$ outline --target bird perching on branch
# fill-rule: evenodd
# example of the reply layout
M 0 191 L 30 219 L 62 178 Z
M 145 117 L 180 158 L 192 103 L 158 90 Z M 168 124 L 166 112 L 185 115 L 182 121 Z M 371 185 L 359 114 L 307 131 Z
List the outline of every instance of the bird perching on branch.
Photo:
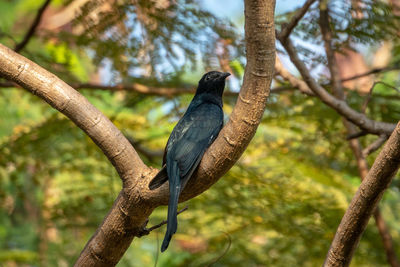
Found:
M 177 209 L 179 196 L 188 181 L 198 166 L 205 152 L 215 139 L 222 128 L 223 124 L 222 96 L 225 85 L 225 79 L 231 74 L 216 71 L 212 71 L 205 74 L 199 82 L 195 95 L 183 117 L 179 121 L 173 130 L 166 145 L 163 158 L 163 166 L 159 173 L 154 177 L 148 186 L 152 190 L 158 188 L 168 180 L 169 182 L 169 202 L 168 207 L 167 230 L 161 248 L 162 252 L 166 250 L 172 237 L 176 233 L 177 227 Z

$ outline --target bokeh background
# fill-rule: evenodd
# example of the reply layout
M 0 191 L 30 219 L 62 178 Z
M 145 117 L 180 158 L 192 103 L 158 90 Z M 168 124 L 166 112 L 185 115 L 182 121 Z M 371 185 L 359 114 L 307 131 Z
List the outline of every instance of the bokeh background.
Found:
M 165 226 L 140 239 L 135 240 L 117 266 L 321 266 L 340 220 L 360 181 L 356 164 L 348 145 L 340 116 L 315 98 L 303 94 L 277 76 L 271 87 L 280 89 L 270 96 L 263 120 L 253 140 L 240 160 L 218 183 L 198 197 L 180 205 L 189 209 L 179 215 L 178 231 L 166 252 L 160 255 L 159 250 Z M 159 169 L 164 146 L 174 125 L 186 109 L 198 81 L 204 72 L 213 69 L 228 71 L 233 74 L 228 82 L 224 99 L 224 110 L 227 119 L 235 103 L 245 66 L 243 1 L 234 0 L 213 1 L 209 0 L 144 0 L 126 1 L 53 0 L 44 12 L 35 33 L 20 53 L 52 72 L 76 88 L 110 119 L 133 143 L 146 163 Z M 121 187 L 117 173 L 102 153 L 86 135 L 65 117 L 38 98 L 4 80 L 0 80 L 0 266 L 71 266 L 88 240 L 109 210 Z M 358 1 L 365 4 L 355 6 L 353 1 L 330 1 L 338 59 L 345 50 L 352 56 L 341 56 L 341 68 L 348 77 L 373 68 L 399 65 L 398 19 L 393 1 Z M 13 48 L 23 39 L 44 1 L 30 0 L 2 0 L 0 4 L 0 43 Z M 327 80 L 326 64 L 317 23 L 318 9 L 315 4 L 296 29 L 293 37 L 302 58 L 312 70 L 313 75 L 322 83 Z M 395 87 L 377 84 L 366 110 L 367 114 L 377 120 L 396 122 L 399 118 L 398 70 L 378 75 L 379 80 Z M 387 266 L 381 240 L 374 223 L 370 222 L 355 255 L 351 266 Z M 380 207 L 390 230 L 396 250 L 400 256 L 400 185 L 397 177 L 385 194 Z M 368 76 L 361 82 L 346 84 L 349 103 L 356 109 L 360 109 L 373 83 L 373 77 Z M 304 1 L 277 1 L 276 12 L 277 28 L 291 17 Z M 149 227 L 166 219 L 166 207 L 159 207 L 150 217 Z M 278 44 L 278 51 L 283 63 L 290 71 L 294 70 Z M 366 146 L 377 137 L 367 136 L 360 140 Z M 372 164 L 376 152 L 367 158 Z M 365 15 L 355 16 L 355 11 Z

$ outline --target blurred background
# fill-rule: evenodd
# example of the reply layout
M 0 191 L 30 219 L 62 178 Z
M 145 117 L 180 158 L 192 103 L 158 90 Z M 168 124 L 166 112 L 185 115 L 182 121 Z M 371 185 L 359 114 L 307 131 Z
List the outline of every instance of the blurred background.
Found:
M 131 141 L 146 163 L 159 169 L 164 147 L 175 123 L 183 114 L 203 73 L 212 69 L 232 72 L 224 98 L 224 111 L 227 119 L 232 110 L 242 81 L 245 63 L 243 2 L 238 0 L 158 0 L 108 0 L 100 1 L 78 0 L 0 0 L 0 43 L 12 48 L 53 73 L 78 90 L 109 118 Z M 179 215 L 178 231 L 165 254 L 158 253 L 165 226 L 140 239 L 136 238 L 117 266 L 300 266 L 321 266 L 340 220 L 360 181 L 356 163 L 346 140 L 346 133 L 339 115 L 316 98 L 303 94 L 277 75 L 272 86 L 275 91 L 270 96 L 263 120 L 253 140 L 240 160 L 218 183 L 198 197 L 180 205 L 189 209 Z M 80 252 L 110 208 L 121 187 L 118 175 L 101 151 L 84 133 L 65 117 L 40 99 L 0 78 L 0 266 L 72 266 Z M 359 111 L 369 96 L 370 100 L 365 109 L 367 115 L 379 121 L 398 122 L 400 110 L 398 85 L 400 52 L 398 1 L 330 1 L 335 48 L 343 77 L 349 77 L 379 68 L 387 70 L 345 83 L 348 103 Z M 329 84 L 318 22 L 318 5 L 314 4 L 292 35 L 301 57 L 321 84 Z M 371 220 L 354 257 L 352 266 L 388 266 L 380 235 Z M 380 207 L 391 234 L 396 252 L 400 255 L 400 181 L 396 178 L 383 197 Z M 289 20 L 304 1 L 277 1 L 276 12 L 277 28 Z M 151 215 L 149 227 L 166 219 L 166 207 L 160 207 Z M 281 47 L 277 45 L 279 57 L 288 70 L 297 75 Z M 377 138 L 365 135 L 360 141 L 366 146 Z M 372 163 L 378 151 L 367 158 Z M 32 27 L 39 16 L 41 21 Z

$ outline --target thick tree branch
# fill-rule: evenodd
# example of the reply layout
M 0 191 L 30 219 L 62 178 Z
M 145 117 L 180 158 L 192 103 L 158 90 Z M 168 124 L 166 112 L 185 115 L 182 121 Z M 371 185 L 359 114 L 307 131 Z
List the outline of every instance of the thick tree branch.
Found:
M 26 34 L 21 42 L 16 44 L 14 48 L 15 53 L 16 52 L 19 52 L 28 44 L 30 40 L 33 36 L 40 22 L 42 16 L 44 12 L 48 6 L 50 4 L 51 0 L 46 0 L 38 10 L 35 18 Z
M 340 79 L 339 68 L 332 47 L 332 34 L 329 23 L 329 17 L 328 8 L 325 2 L 321 0 L 320 7 L 320 17 L 319 22 L 322 36 L 328 61 L 328 66 L 331 76 L 332 90 L 336 98 L 345 101 L 345 94 L 342 87 L 342 83 Z M 392 240 L 384 220 L 378 207 L 372 211 L 373 213 L 377 227 L 382 238 L 383 246 L 384 246 L 388 261 L 392 267 L 399 267 L 399 263 L 395 254 Z M 359 171 L 361 180 L 365 180 L 367 176 L 369 167 L 367 162 L 362 152 L 362 147 L 358 139 L 353 138 L 348 141 L 355 157 Z M 349 136 L 354 136 L 358 134 L 357 130 L 354 124 L 342 117 L 344 125 Z M 352 254 L 347 254 L 350 258 L 346 260 L 350 263 Z M 352 231 L 349 229 L 345 229 L 345 231 Z M 338 249 L 344 248 L 342 247 Z
M 327 257 L 323 266 L 349 266 L 351 258 L 358 244 L 360 238 L 373 212 L 377 206 L 384 192 L 391 182 L 397 171 L 400 166 L 400 123 L 398 123 L 382 150 L 379 154 L 368 174 L 360 186 L 357 192 L 353 198 L 340 224 L 330 248 Z
M 126 138 L 122 134 L 105 116 L 92 105 L 80 94 L 57 77 L 31 61 L 0 44 L 0 75 L 7 79 L 16 83 L 27 90 L 43 99 L 53 107 L 61 112 L 69 118 L 79 127 L 88 134 L 91 139 L 101 148 L 104 153 L 116 168 L 120 176 L 124 183 L 128 181 L 127 177 L 131 176 L 134 170 L 144 168 L 145 166 Z
M 150 214 L 157 206 L 167 204 L 168 200 L 168 193 L 167 184 L 152 192 L 148 188 L 148 184 L 157 171 L 144 165 L 132 147 L 115 126 L 96 109 L 81 95 L 52 74 L 44 70 L 35 64 L 0 44 L 0 74 L 9 80 L 17 83 L 21 86 L 42 98 L 54 107 L 62 112 L 84 130 L 104 152 L 116 168 L 123 181 L 123 187 L 113 206 L 101 225 L 86 245 L 75 265 L 80 266 L 112 266 L 117 264 L 135 236 L 139 236 L 143 229 Z M 206 190 L 231 168 L 241 155 L 254 135 L 263 115 L 274 71 L 275 54 L 274 17 L 275 0 L 246 0 L 245 5 L 245 24 L 247 60 L 243 84 L 235 107 L 227 124 L 222 130 L 216 140 L 206 152 L 198 169 L 189 182 L 181 196 L 180 202 L 189 199 Z
M 373 211 L 373 215 L 375 222 L 377 228 L 381 237 L 388 263 L 393 267 L 400 267 L 399 261 L 395 252 L 393 241 L 390 232 L 386 223 L 380 211 L 379 207 L 375 207 L 377 208 Z M 351 139 L 349 143 L 355 157 L 357 164 L 361 180 L 365 179 L 368 173 L 369 169 L 362 147 L 358 139 Z M 354 125 L 344 119 L 344 124 L 350 134 L 351 133 L 356 131 Z M 388 137 L 386 135 L 385 141 Z
M 303 6 L 299 9 L 287 24 L 282 26 L 283 27 L 280 32 L 279 35 L 278 39 L 286 40 L 289 36 L 293 30 L 306 13 L 311 5 L 317 0 L 307 0 Z
M 285 48 L 292 62 L 296 67 L 299 71 L 304 80 L 312 91 L 326 104 L 335 110 L 340 114 L 363 130 L 367 131 L 370 133 L 378 135 L 385 134 L 390 134 L 394 130 L 395 126 L 394 124 L 383 122 L 378 122 L 370 119 L 363 114 L 352 109 L 346 102 L 335 97 L 326 91 L 323 87 L 319 85 L 311 75 L 305 64 L 301 61 L 297 54 L 297 52 L 289 38 L 285 42 L 281 42 Z
M 124 188 L 132 188 L 137 179 L 147 174 L 151 171 L 141 160 L 129 142 L 115 126 L 99 111 L 92 105 L 79 93 L 55 76 L 29 60 L 0 44 L 0 76 L 18 84 L 34 94 L 40 97 L 69 118 L 89 136 L 102 150 L 116 169 L 123 182 Z M 122 191 L 114 204 L 114 209 L 110 212 L 95 236 L 100 238 L 91 238 L 96 244 L 84 247 L 88 249 L 84 255 L 88 261 L 80 266 L 94 266 L 98 263 L 106 266 L 115 265 L 122 256 L 125 250 L 113 242 L 116 236 L 120 236 L 126 249 L 129 245 L 133 237 L 133 233 L 138 232 L 138 225 L 145 223 L 144 216 L 148 216 L 147 209 L 137 209 L 137 214 L 143 215 L 136 220 L 128 215 L 121 206 L 133 198 Z

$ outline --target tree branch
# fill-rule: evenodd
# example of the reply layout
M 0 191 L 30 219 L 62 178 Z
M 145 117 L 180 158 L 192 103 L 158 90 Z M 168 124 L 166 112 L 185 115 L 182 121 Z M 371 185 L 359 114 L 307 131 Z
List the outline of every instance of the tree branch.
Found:
M 353 198 L 339 226 L 327 255 L 324 265 L 325 267 L 338 266 L 348 266 L 361 236 L 373 212 L 377 206 L 384 192 L 391 182 L 400 165 L 400 123 L 398 123 L 395 129 L 379 154 L 368 174 L 360 186 L 357 192 Z
M 359 138 L 360 137 L 366 136 L 368 133 L 368 132 L 361 130 L 363 131 L 357 131 L 355 128 L 353 132 L 352 130 L 352 133 L 348 133 L 346 137 L 346 140 L 350 140 Z M 354 127 L 354 124 L 353 125 Z
M 393 123 L 379 122 L 369 119 L 368 117 L 361 113 L 352 109 L 345 101 L 336 98 L 326 91 L 323 87 L 319 85 L 311 75 L 304 63 L 300 60 L 294 47 L 289 38 L 284 42 L 280 41 L 286 50 L 292 62 L 296 67 L 299 71 L 304 80 L 309 87 L 314 93 L 317 96 L 326 104 L 335 110 L 340 114 L 363 130 L 367 131 L 372 134 L 380 135 L 382 134 L 386 134 L 390 135 L 396 126 Z
M 30 40 L 33 36 L 40 22 L 42 16 L 44 12 L 48 6 L 50 4 L 51 0 L 46 0 L 38 10 L 35 18 L 31 25 L 31 26 L 25 35 L 22 41 L 21 42 L 16 44 L 14 48 L 14 50 L 15 52 L 19 52 L 28 44 Z
M 164 225 L 168 223 L 168 220 L 164 220 L 158 224 L 155 225 L 149 228 L 144 228 L 143 230 L 143 234 L 142 232 L 140 236 L 137 237 L 143 237 L 141 236 L 147 235 L 152 231 L 159 228 Z M 187 210 L 188 208 L 188 206 L 185 206 L 185 207 L 177 212 L 177 216 L 178 215 Z
M 107 216 L 84 248 L 74 266 L 113 266 L 117 264 L 135 236 L 139 236 L 144 227 L 149 216 L 156 207 L 168 203 L 168 189 L 166 184 L 153 192 L 148 189 L 148 184 L 158 171 L 145 166 L 129 142 L 114 125 L 81 95 L 55 76 L 41 68 L 37 65 L 0 44 L 0 75 L 18 84 L 43 99 L 55 108 L 61 111 L 89 135 L 92 139 L 103 151 L 116 168 L 123 181 L 123 187 Z M 237 102 L 228 122 L 222 130 L 215 141 L 206 152 L 197 170 L 188 183 L 179 200 L 184 201 L 194 197 L 206 190 L 231 168 L 241 155 L 254 135 L 264 113 L 270 86 L 274 73 L 275 52 L 274 19 L 275 0 L 245 0 L 245 32 L 247 59 L 243 84 Z
M 122 134 L 105 116 L 92 105 L 80 94 L 57 77 L 31 61 L 0 44 L 0 75 L 7 79 L 16 83 L 41 98 L 68 117 L 80 128 L 87 133 L 90 138 L 97 144 L 115 167 L 124 183 L 128 182 L 127 177 L 131 176 L 135 169 L 144 169 L 145 166 L 126 138 Z M 134 160 L 134 164 L 130 163 Z
M 388 66 L 390 67 L 376 68 L 375 68 L 371 70 L 364 73 L 355 75 L 350 77 L 341 79 L 342 82 L 344 82 L 357 79 L 374 74 L 377 74 L 383 72 L 391 71 L 395 70 L 399 70 L 400 68 L 400 67 L 394 66 Z
M 287 24 L 282 26 L 283 27 L 280 32 L 279 35 L 279 37 L 277 36 L 278 39 L 286 40 L 289 36 L 293 30 L 306 13 L 311 5 L 317 0 L 307 0 L 303 6 L 299 9 Z
M 329 11 L 326 2 L 320 1 L 320 16 L 319 23 L 328 61 L 328 67 L 330 72 L 332 85 L 332 90 L 335 96 L 339 99 L 345 101 L 345 96 L 340 78 L 339 69 L 332 47 L 332 34 L 329 23 Z M 362 147 L 358 139 L 355 138 L 366 132 L 362 131 L 357 133 L 356 127 L 344 117 L 342 117 L 344 125 L 348 133 L 348 136 L 353 136 L 350 140 L 347 138 L 356 160 L 360 175 L 362 181 L 366 179 L 369 167 L 367 162 L 362 152 Z M 395 254 L 391 237 L 387 228 L 387 226 L 382 216 L 378 207 L 376 209 L 372 209 L 377 227 L 381 236 L 387 257 L 388 261 L 392 267 L 399 267 L 399 263 Z M 349 255 L 349 259 L 346 260 L 350 263 L 352 255 Z M 343 247 L 340 247 L 341 250 Z
M 186 88 L 164 87 L 155 87 L 144 85 L 145 84 L 134 83 L 130 85 L 123 84 L 111 85 L 106 85 L 90 83 L 71 83 L 70 86 L 77 90 L 84 90 L 88 89 L 97 90 L 102 90 L 115 92 L 120 91 L 136 92 L 144 95 L 153 96 L 161 96 L 169 98 L 176 96 L 195 93 L 195 88 Z M 289 91 L 293 91 L 292 87 L 283 86 L 279 86 L 270 89 L 270 94 L 278 94 Z M 15 83 L 11 82 L 0 82 L 0 88 L 13 88 L 17 87 L 22 88 L 22 87 Z M 238 92 L 228 91 L 224 91 L 224 96 L 231 97 L 238 97 Z M 309 93 L 313 94 L 311 90 L 307 90 L 309 91 L 303 93 Z M 298 85 L 293 85 L 296 87 Z
M 381 136 L 367 147 L 362 151 L 363 156 L 366 157 L 377 150 L 385 143 L 388 138 L 388 136 L 386 135 L 381 135 Z
M 324 44 L 326 54 L 328 62 L 328 66 L 331 77 L 332 87 L 333 92 L 335 96 L 339 99 L 344 101 L 345 99 L 344 90 L 343 92 L 338 66 L 335 57 L 331 42 L 332 40 L 332 33 L 330 29 L 329 21 L 329 17 L 327 5 L 327 1 L 320 1 L 320 14 L 319 23 Z
M 286 80 L 293 86 L 298 89 L 303 93 L 310 96 L 315 96 L 313 92 L 304 81 L 292 75 L 288 70 L 284 68 L 278 56 L 276 56 L 275 67 L 275 73 L 280 76 Z

